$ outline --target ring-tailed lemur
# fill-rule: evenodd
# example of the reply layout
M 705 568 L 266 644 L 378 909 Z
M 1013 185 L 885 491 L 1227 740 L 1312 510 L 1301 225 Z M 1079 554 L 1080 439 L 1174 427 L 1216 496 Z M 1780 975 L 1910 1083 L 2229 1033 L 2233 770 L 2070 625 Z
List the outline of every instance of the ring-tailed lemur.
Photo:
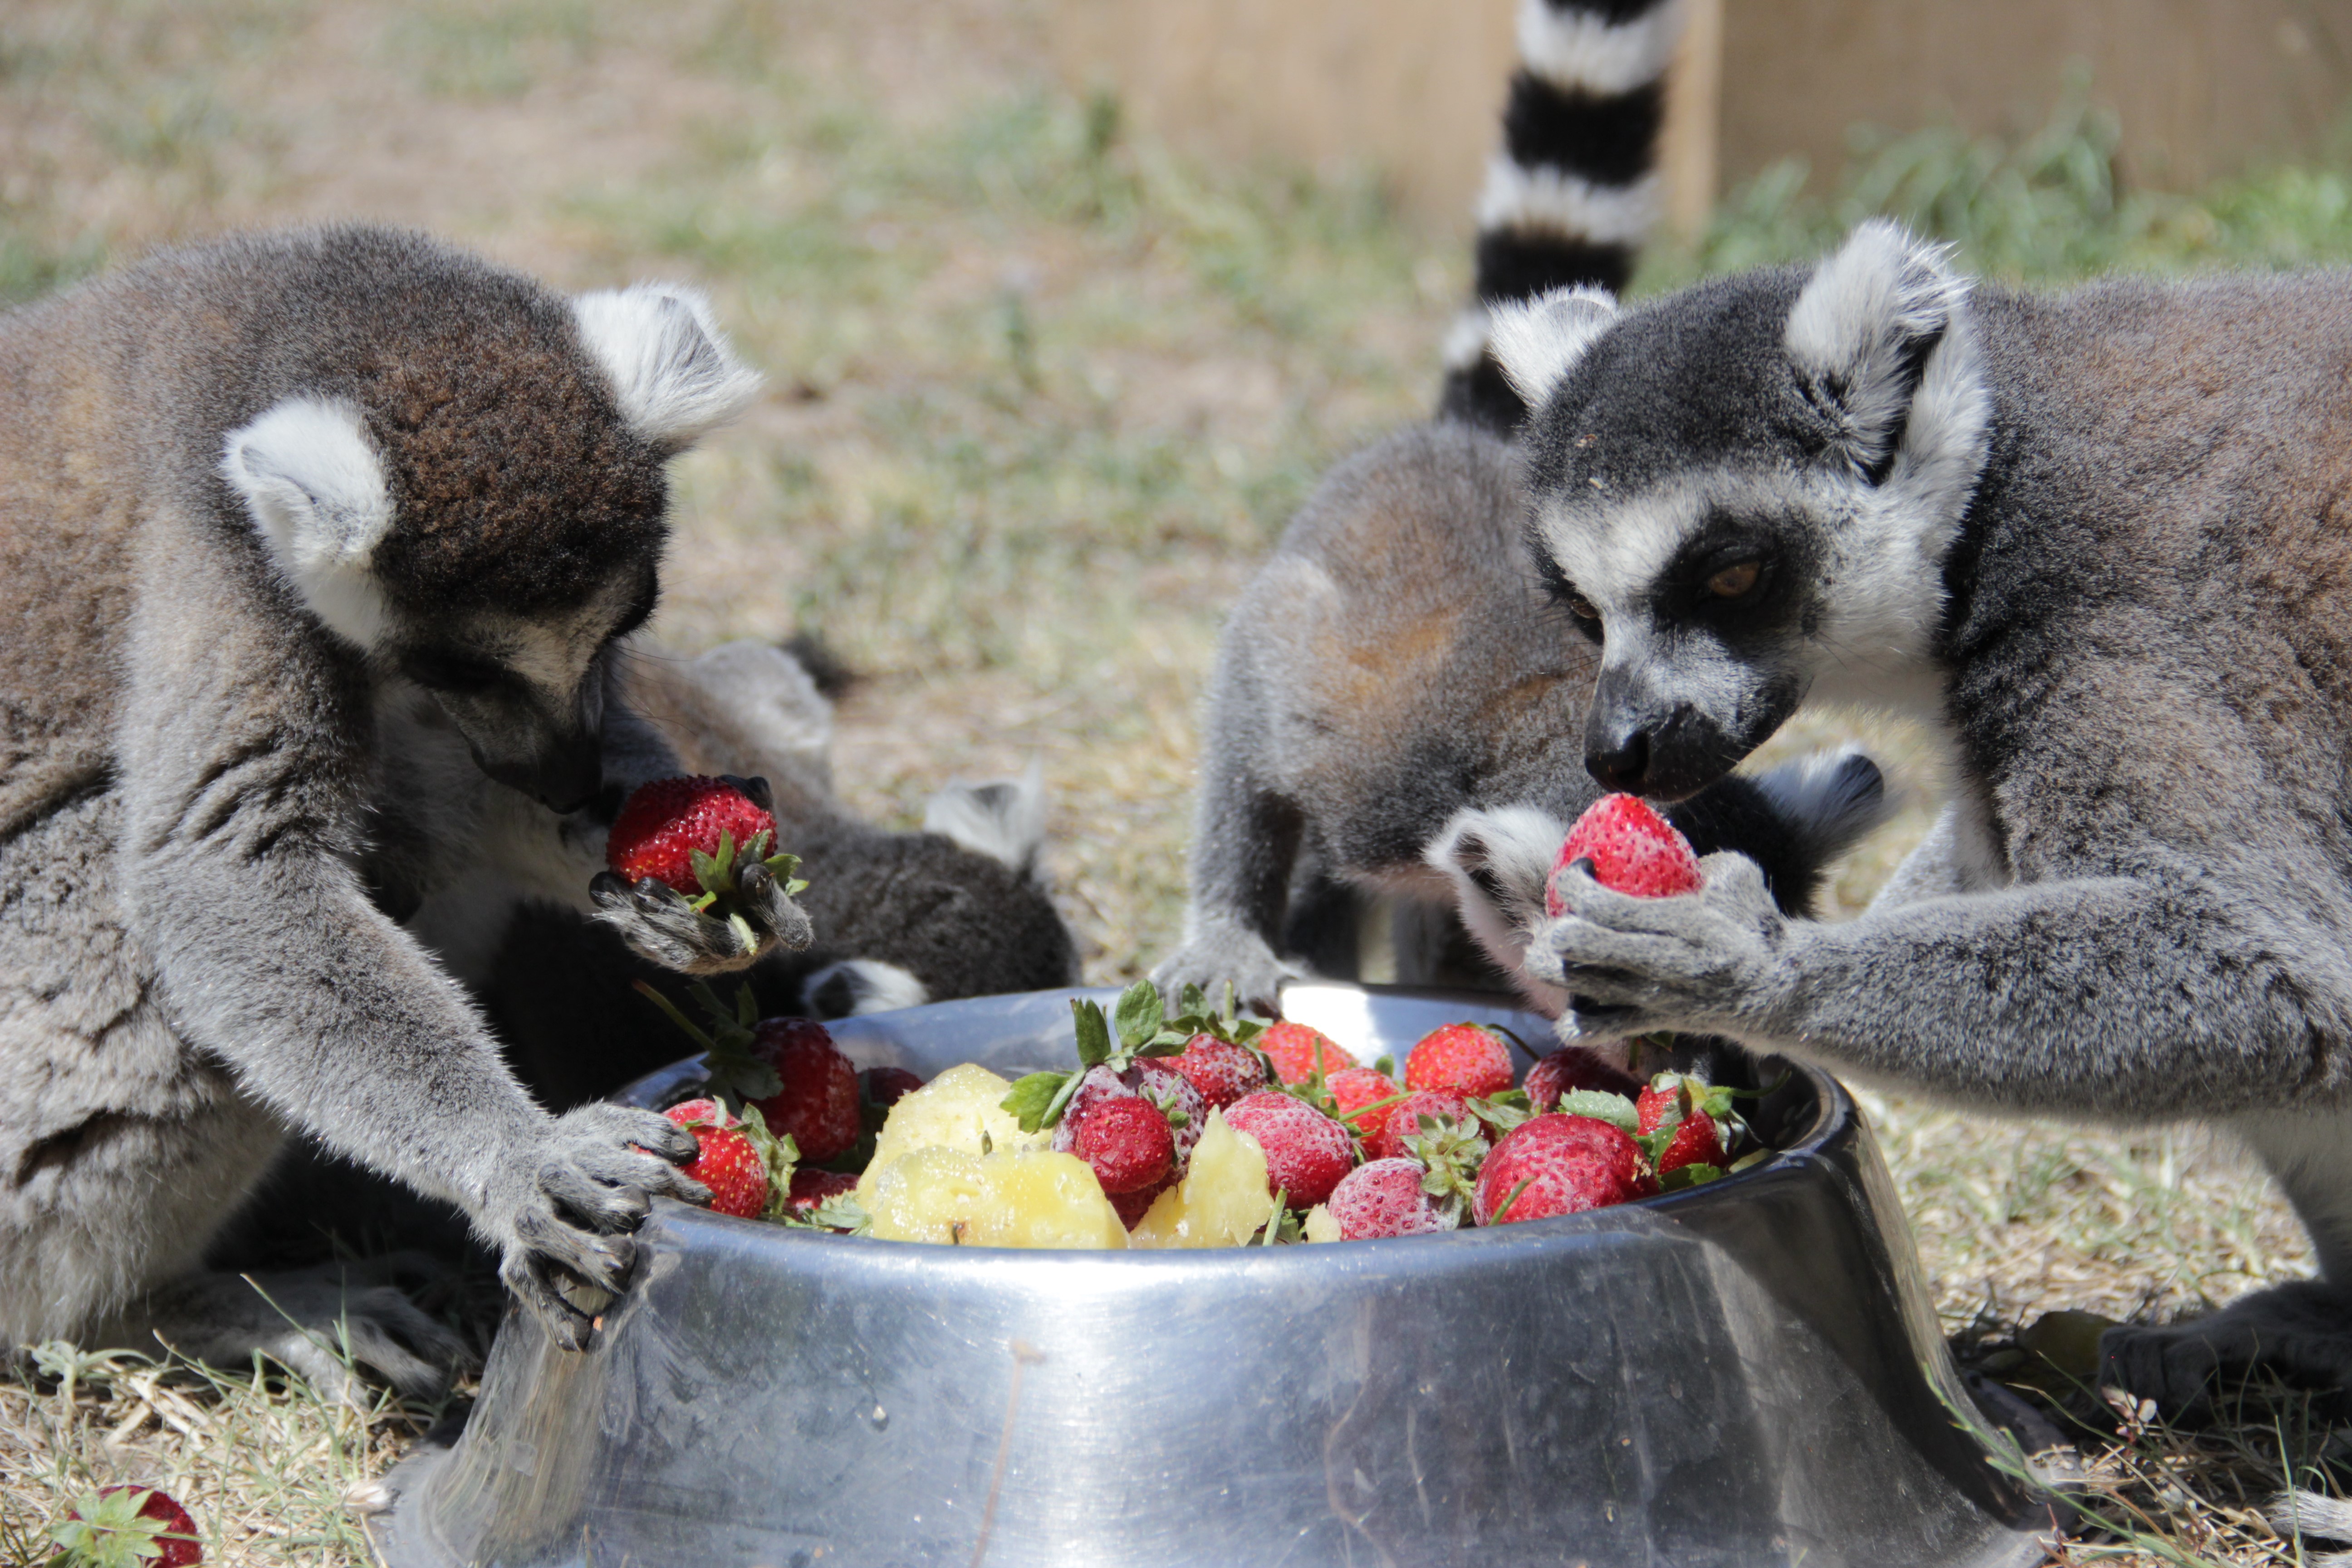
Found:
M 1537 1005 L 1557 1012 L 1561 994 L 1525 976 L 1517 961 L 1543 899 L 1525 896 L 1529 868 L 1538 884 L 1572 819 L 1597 796 L 1573 742 L 1593 674 L 1590 656 L 1559 638 L 1518 543 L 1526 499 L 1517 455 L 1505 443 L 1527 410 L 1486 347 L 1490 311 L 1563 284 L 1622 286 L 1657 202 L 1654 163 L 1664 72 L 1681 22 L 1675 0 L 1523 0 L 1503 142 L 1478 205 L 1475 301 L 1455 325 L 1439 419 L 1402 432 L 1339 467 L 1318 489 L 1236 605 L 1222 639 L 1210 697 L 1183 942 L 1154 973 L 1162 984 L 1234 982 L 1244 1000 L 1270 1010 L 1302 954 L 1325 971 L 1351 972 L 1355 889 L 1401 900 L 1400 979 L 1439 979 L 1455 918 Z M 1831 769 L 1799 767 L 1768 782 L 1734 780 L 1677 814 L 1678 823 L 1707 849 L 1737 843 L 1768 857 L 1790 909 L 1804 907 L 1828 861 L 1878 819 L 1881 781 L 1868 759 L 1852 757 Z
M 100 1343 L 165 1342 L 231 1365 L 260 1350 L 333 1385 L 336 1336 L 404 1387 L 431 1384 L 455 1345 L 389 1291 L 348 1301 L 320 1279 L 270 1281 L 268 1300 L 199 1260 L 290 1129 L 460 1207 L 562 1343 L 581 1343 L 589 1321 L 567 1292 L 622 1285 L 652 1194 L 701 1195 L 674 1167 L 695 1145 L 662 1117 L 605 1105 L 551 1117 L 518 1086 L 465 991 L 393 916 L 417 911 L 439 834 L 469 834 L 487 882 L 509 877 L 585 908 L 613 795 L 677 764 L 613 690 L 613 645 L 651 610 L 667 531 L 665 463 L 757 392 L 692 294 L 652 286 L 568 298 L 410 233 L 328 227 L 179 249 L 0 319 L 0 614 L 15 630 L 0 674 L 0 1341 L 79 1335 Z M 606 890 L 604 915 L 641 950 L 704 964 L 747 961 L 722 931 L 625 889 Z M 459 758 L 463 799 L 388 816 L 413 791 L 400 736 L 431 735 L 432 768 Z M 807 921 L 772 876 L 746 871 L 741 890 L 768 946 L 806 942 Z
M 1834 926 L 1785 919 L 1739 857 L 1712 858 L 1701 894 L 1643 901 L 1563 876 L 1570 914 L 1541 931 L 1529 962 L 1580 998 L 1563 1031 L 1698 1030 L 1872 1080 L 1907 1082 L 1990 1109 L 2112 1119 L 2202 1119 L 2242 1133 L 2284 1188 L 2313 1238 L 2322 1278 L 2257 1293 L 2199 1322 L 2109 1331 L 2106 1377 L 2173 1410 L 2196 1400 L 2218 1367 L 2259 1360 L 2342 1383 L 2352 1378 L 2352 533 L 2341 502 L 2352 355 L 2352 274 L 2102 282 L 2061 294 L 2012 293 L 1957 277 L 1941 250 L 1874 221 L 1818 265 L 1730 277 L 1625 311 L 1591 292 L 1521 310 L 1496 332 L 1506 368 L 1531 402 L 1532 548 L 1557 596 L 1599 644 L 1601 668 L 1585 742 L 1591 770 L 1612 784 L 1675 796 L 1713 781 L 1811 697 L 1874 701 L 1913 712 L 1949 738 L 1956 787 L 1937 826 L 1864 918 Z
M 687 659 L 636 643 L 621 661 L 628 706 L 672 744 L 683 771 L 764 780 L 783 843 L 800 856 L 811 886 L 797 898 L 817 933 L 806 950 L 775 952 L 743 972 L 765 1015 L 798 1014 L 826 1017 L 980 994 L 1072 985 L 1078 978 L 1074 942 L 1049 899 L 1039 865 L 1046 805 L 1038 778 L 947 787 L 929 804 L 924 832 L 889 833 L 849 816 L 831 785 L 832 695 L 820 681 L 825 661 L 745 640 Z M 640 978 L 676 993 L 614 931 L 510 879 L 468 880 L 462 897 L 425 898 L 410 925 L 437 941 L 436 954 L 475 990 L 518 1078 L 541 1105 L 559 1111 L 598 1099 L 694 1049 L 659 1009 L 633 988 Z M 210 1255 L 217 1268 L 278 1270 L 321 1262 L 352 1250 L 417 1249 L 445 1260 L 465 1250 L 459 1216 L 303 1142 L 291 1145 Z M 464 779 L 444 776 L 443 839 L 465 861 L 471 838 L 448 818 L 446 798 L 466 794 Z

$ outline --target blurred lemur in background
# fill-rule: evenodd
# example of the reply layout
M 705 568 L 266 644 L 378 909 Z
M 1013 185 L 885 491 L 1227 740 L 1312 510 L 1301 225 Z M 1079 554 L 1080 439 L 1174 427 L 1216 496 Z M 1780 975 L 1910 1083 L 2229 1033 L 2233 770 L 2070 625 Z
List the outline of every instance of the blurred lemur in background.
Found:
M 1658 201 L 1654 160 L 1681 8 L 1674 0 L 1524 0 L 1517 16 L 1520 58 L 1503 116 L 1504 142 L 1477 206 L 1476 300 L 1454 328 L 1438 417 L 1394 435 L 1338 467 L 1312 496 L 1235 606 L 1221 642 L 1205 727 L 1183 943 L 1154 971 L 1162 984 L 1234 983 L 1248 1003 L 1272 1010 L 1286 979 L 1358 974 L 1368 912 L 1388 898 L 1395 977 L 1408 983 L 1510 981 L 1538 1007 L 1557 1014 L 1565 994 L 1520 970 L 1527 931 L 1542 918 L 1541 884 L 1570 824 L 1600 793 L 1584 770 L 1581 735 L 1599 659 L 1546 598 L 1527 558 L 1527 487 L 1514 437 L 1528 408 L 1487 349 L 1491 309 L 1569 286 L 1622 288 Z M 1805 909 L 1830 861 L 1881 819 L 1882 778 L 1867 758 L 1848 754 L 1726 781 L 1668 812 L 1701 853 L 1737 846 L 1759 858 L 1786 908 Z

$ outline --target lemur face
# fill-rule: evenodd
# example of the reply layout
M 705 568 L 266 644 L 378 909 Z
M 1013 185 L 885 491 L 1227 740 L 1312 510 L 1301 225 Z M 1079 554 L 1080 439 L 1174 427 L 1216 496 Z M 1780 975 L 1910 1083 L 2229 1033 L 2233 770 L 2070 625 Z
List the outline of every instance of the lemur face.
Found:
M 1603 657 L 1585 734 L 1588 767 L 1603 786 L 1677 800 L 1717 780 L 1774 731 L 1813 691 L 1850 699 L 1907 685 L 1931 656 L 1942 610 L 1941 564 L 1982 462 L 1987 406 L 1958 281 L 1937 253 L 1873 224 L 1811 273 L 1780 270 L 1720 280 L 1622 315 L 1585 294 L 1530 305 L 1496 332 L 1496 352 L 1531 405 L 1529 547 L 1538 575 Z
M 750 402 L 760 381 L 731 356 L 698 295 L 667 286 L 641 285 L 490 320 L 391 321 L 373 374 L 334 393 L 293 393 L 225 436 L 220 474 L 242 502 L 274 574 L 321 626 L 380 673 L 431 692 L 488 775 L 564 813 L 598 795 L 604 676 L 612 645 L 651 616 L 667 530 L 664 461 Z
M 466 741 L 476 763 L 490 778 L 530 796 L 559 814 L 577 810 L 595 799 L 603 785 L 600 742 L 606 663 L 615 642 L 649 619 L 657 595 L 655 574 L 649 562 L 606 583 L 583 605 L 527 617 L 487 614 L 406 628 L 377 654 L 380 661 L 432 696 Z

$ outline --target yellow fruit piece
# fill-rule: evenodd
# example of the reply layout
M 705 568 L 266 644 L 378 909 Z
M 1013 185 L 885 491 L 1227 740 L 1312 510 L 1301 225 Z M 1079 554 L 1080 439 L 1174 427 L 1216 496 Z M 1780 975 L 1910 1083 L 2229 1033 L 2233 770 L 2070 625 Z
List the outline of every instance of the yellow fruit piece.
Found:
M 1227 1127 L 1220 1110 L 1212 1110 L 1183 1180 L 1158 1198 L 1129 1237 L 1129 1246 L 1139 1248 L 1189 1248 L 1234 1246 L 1245 1243 L 1274 1215 L 1275 1203 L 1267 1184 L 1267 1166 L 1263 1148 L 1252 1135 Z
M 1318 1204 L 1308 1211 L 1304 1220 L 1303 1234 L 1307 1243 L 1335 1242 L 1344 1239 L 1339 1224 L 1330 1213 L 1327 1205 Z
M 1003 1247 L 1122 1249 L 1128 1245 L 1126 1229 L 1087 1164 L 1071 1155 L 1045 1152 L 981 1154 L 935 1145 L 912 1151 L 883 1166 L 877 1160 L 860 1184 L 860 1199 L 872 1221 L 871 1235 L 887 1239 Z
M 1050 1143 L 1050 1133 L 1025 1134 L 1000 1103 L 1011 1087 L 1005 1079 L 978 1065 L 965 1064 L 950 1069 L 892 1105 L 857 1191 L 860 1203 L 870 1210 L 874 1174 L 909 1152 L 925 1148 L 950 1149 L 978 1156 L 1044 1148 Z

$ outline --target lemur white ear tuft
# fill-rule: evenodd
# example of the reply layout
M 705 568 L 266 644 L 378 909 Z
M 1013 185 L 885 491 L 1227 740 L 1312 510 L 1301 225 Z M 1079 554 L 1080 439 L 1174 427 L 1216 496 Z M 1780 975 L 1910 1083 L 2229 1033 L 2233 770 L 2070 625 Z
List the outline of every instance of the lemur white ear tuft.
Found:
M 373 552 L 393 523 L 394 510 L 381 461 L 357 408 L 345 402 L 299 395 L 284 400 L 226 437 L 219 471 L 243 500 L 278 571 L 331 632 L 363 649 L 373 647 L 385 628 L 389 616 L 372 574 Z
M 1038 857 L 1045 837 L 1046 798 L 1040 763 L 1033 759 L 1021 779 L 998 781 L 976 786 L 952 784 L 927 803 L 923 830 L 941 835 L 969 851 L 994 858 L 1033 882 L 1041 879 Z
M 740 414 L 758 395 L 762 379 L 736 358 L 717 326 L 706 299 L 698 291 L 677 285 L 640 283 L 624 289 L 597 291 L 574 297 L 572 303 L 584 345 L 610 375 L 625 417 L 639 434 L 675 451 L 688 448 L 711 429 Z
M 1492 312 L 1488 344 L 1505 375 L 1531 411 L 1542 408 L 1562 380 L 1620 313 L 1615 298 L 1604 289 L 1585 286 L 1549 292 L 1533 300 L 1496 306 Z
M 1874 484 L 1883 480 L 1892 465 L 1928 358 L 1951 331 L 1964 307 L 1969 283 L 1948 266 L 1948 247 L 1917 240 L 1890 220 L 1874 219 L 1857 227 L 1839 250 L 1819 264 L 1790 311 L 1782 341 L 1793 364 L 1817 398 L 1844 426 L 1838 442 L 1857 470 Z

